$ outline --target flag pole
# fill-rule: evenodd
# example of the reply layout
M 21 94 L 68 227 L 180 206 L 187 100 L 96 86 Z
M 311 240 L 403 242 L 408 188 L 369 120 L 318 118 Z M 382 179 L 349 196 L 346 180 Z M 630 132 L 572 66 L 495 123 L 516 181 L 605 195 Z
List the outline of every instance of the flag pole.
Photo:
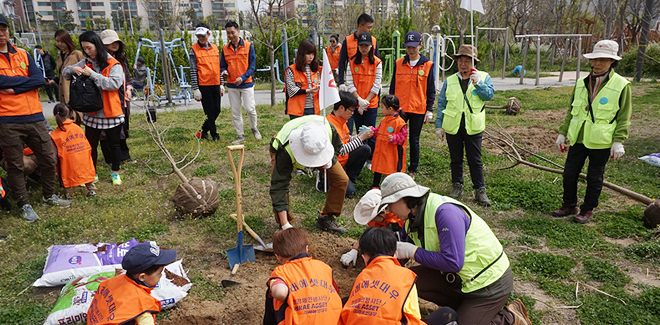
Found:
M 472 1 L 470 1 L 470 5 L 471 25 L 471 32 L 472 36 L 471 43 L 471 51 L 472 67 L 473 69 L 475 65 L 474 52 L 475 36 L 474 34 L 473 15 L 474 12 L 472 6 Z

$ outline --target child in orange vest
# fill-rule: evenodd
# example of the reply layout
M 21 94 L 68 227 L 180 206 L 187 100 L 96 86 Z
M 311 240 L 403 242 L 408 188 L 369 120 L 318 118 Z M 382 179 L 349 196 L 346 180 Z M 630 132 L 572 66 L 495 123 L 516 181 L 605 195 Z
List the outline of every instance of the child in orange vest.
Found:
M 396 95 L 385 95 L 381 102 L 381 109 L 384 116 L 380 124 L 377 128 L 372 128 L 375 134 L 376 143 L 372 158 L 372 164 L 371 169 L 374 173 L 374 178 L 372 188 L 379 188 L 382 175 L 389 175 L 398 172 L 405 172 L 406 164 L 406 154 L 408 131 L 404 119 L 406 114 L 399 108 L 399 101 Z
M 152 289 L 158 284 L 165 266 L 173 262 L 176 258 L 177 250 L 162 250 L 153 242 L 145 242 L 132 247 L 122 259 L 122 268 L 126 270 L 126 274 L 119 275 L 101 282 L 87 313 L 87 325 L 110 325 L 121 324 L 154 325 L 156 316 L 161 310 L 161 302 L 150 294 Z
M 8 211 L 10 211 L 12 207 L 12 205 L 9 201 L 7 197 L 8 184 L 5 178 L 0 177 L 0 207 Z
M 273 241 L 273 250 L 277 259 L 282 265 L 276 267 L 267 283 L 266 305 L 263 323 L 265 325 L 276 324 L 297 325 L 306 324 L 337 324 L 342 307 L 342 303 L 338 293 L 338 289 L 332 275 L 332 268 L 323 262 L 311 258 L 308 252 L 308 242 L 304 231 L 299 228 L 288 228 L 275 234 Z
M 58 127 L 50 134 L 57 152 L 58 158 L 58 172 L 61 183 L 65 189 L 67 196 L 72 196 L 74 188 L 84 184 L 88 191 L 87 196 L 92 197 L 96 195 L 96 188 L 94 182 L 96 172 L 91 153 L 92 149 L 85 135 L 85 133 L 74 121 L 75 116 L 70 108 L 65 104 L 59 103 L 54 107 L 53 111 Z

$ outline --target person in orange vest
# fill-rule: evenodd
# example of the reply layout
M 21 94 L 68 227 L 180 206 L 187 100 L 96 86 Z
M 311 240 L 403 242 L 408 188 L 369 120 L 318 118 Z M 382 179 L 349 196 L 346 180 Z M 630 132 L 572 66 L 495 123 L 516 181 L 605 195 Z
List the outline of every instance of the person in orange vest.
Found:
M 145 242 L 132 247 L 122 259 L 122 268 L 126 270 L 125 274 L 119 275 L 101 282 L 89 308 L 87 314 L 87 325 L 116 325 L 121 324 L 154 325 L 156 316 L 161 310 L 161 301 L 151 296 L 151 292 L 159 282 L 165 266 L 175 261 L 177 250 L 163 250 L 154 242 Z
M 91 156 L 91 147 L 85 137 L 82 129 L 74 123 L 73 116 L 73 111 L 65 103 L 57 103 L 54 108 L 53 111 L 58 127 L 50 134 L 59 159 L 58 169 L 61 183 L 64 187 L 67 195 L 72 196 L 74 188 L 84 184 L 88 191 L 87 196 L 92 197 L 96 195 L 96 188 L 94 183 L 95 173 L 95 168 Z
M 316 324 L 337 324 L 342 307 L 342 301 L 338 294 L 339 290 L 332 276 L 332 268 L 323 262 L 312 258 L 308 252 L 308 241 L 304 230 L 297 228 L 289 228 L 276 233 L 273 239 L 273 250 L 276 258 L 281 265 L 275 268 L 267 282 L 266 303 L 263 325 L 293 325 Z
M 358 276 L 348 299 L 342 310 L 338 325 L 387 323 L 388 324 L 425 324 L 421 320 L 417 290 L 415 283 L 417 277 L 413 271 L 401 266 L 397 259 L 397 237 L 391 229 L 371 227 L 364 232 L 359 241 L 361 254 L 366 266 Z
M 0 177 L 0 207 L 1 207 L 7 211 L 11 211 L 12 205 L 9 201 L 7 197 L 7 193 L 8 187 L 7 182 L 5 178 Z
M 189 59 L 191 67 L 191 83 L 195 101 L 201 101 L 203 110 L 207 119 L 203 122 L 201 132 L 198 137 L 204 139 L 211 139 L 218 142 L 219 138 L 215 122 L 221 111 L 221 98 L 224 93 L 220 69 L 221 60 L 220 56 L 220 52 L 217 46 L 209 42 L 209 38 L 211 34 L 209 27 L 204 23 L 199 23 L 196 27 L 195 34 L 197 37 L 198 42 L 192 45 L 189 55 Z M 212 137 L 209 138 L 209 131 Z
M 97 112 L 83 113 L 83 123 L 85 127 L 85 134 L 92 148 L 92 158 L 95 167 L 97 165 L 98 149 L 101 133 L 104 132 L 110 148 L 111 160 L 111 177 L 113 185 L 122 185 L 122 180 L 119 174 L 121 154 L 120 143 L 121 133 L 125 119 L 120 95 L 118 90 L 123 87 L 124 79 L 124 72 L 120 63 L 109 54 L 99 35 L 92 31 L 87 31 L 79 36 L 80 45 L 87 57 L 75 64 L 64 68 L 62 73 L 63 77 L 70 80 L 74 74 L 78 76 L 83 75 L 90 77 L 102 92 L 103 107 L 99 107 Z
M 337 73 L 338 69 L 338 63 L 340 52 L 342 47 L 339 41 L 339 34 L 332 34 L 329 39 L 330 45 L 326 48 L 327 56 L 329 60 L 330 66 L 336 78 Z
M 227 85 L 230 104 L 231 106 L 233 122 L 237 137 L 231 144 L 239 144 L 245 142 L 241 105 L 244 107 L 247 114 L 250 127 L 255 140 L 261 140 L 262 136 L 259 131 L 257 125 L 257 113 L 255 104 L 253 75 L 256 68 L 256 55 L 252 43 L 247 41 L 240 37 L 239 25 L 234 21 L 227 21 L 225 28 L 229 42 L 225 45 L 222 51 L 220 60 L 222 75 L 227 77 Z
M 320 83 L 320 68 L 316 53 L 316 46 L 310 40 L 302 40 L 299 45 L 296 56 L 295 63 L 289 66 L 285 73 L 286 112 L 291 120 L 306 115 L 320 115 L 319 95 Z
M 408 173 L 413 178 L 418 169 L 420 148 L 419 143 L 422 126 L 433 119 L 432 109 L 436 93 L 434 71 L 434 63 L 420 53 L 422 38 L 418 31 L 409 31 L 405 37 L 406 55 L 396 61 L 390 84 L 390 94 L 396 95 L 399 99 L 401 109 L 406 113 L 406 121 L 409 125 L 410 146 L 410 163 L 408 167 Z
M 364 12 L 357 18 L 357 32 L 347 36 L 342 43 L 338 63 L 338 78 L 337 83 L 342 91 L 346 91 L 347 89 L 345 83 L 345 73 L 348 65 L 348 61 L 358 52 L 358 35 L 361 33 L 366 32 L 370 33 L 374 26 L 374 18 Z M 372 36 L 372 43 L 375 56 L 380 58 L 379 48 L 375 37 Z
M 372 164 L 371 169 L 374 173 L 372 188 L 379 188 L 382 175 L 389 175 L 396 172 L 405 172 L 406 152 L 408 132 L 405 120 L 407 116 L 399 106 L 399 101 L 396 95 L 388 95 L 382 98 L 381 107 L 384 116 L 379 126 L 373 129 L 376 139 L 376 144 L 372 159 Z
M 33 150 L 41 170 L 41 182 L 44 201 L 47 205 L 56 206 L 68 206 L 70 202 L 60 198 L 55 194 L 56 174 L 56 163 L 50 138 L 46 127 L 41 103 L 39 99 L 38 90 L 44 83 L 43 74 L 33 59 L 25 50 L 21 49 L 10 43 L 9 38 L 9 24 L 6 18 L 0 14 L 0 144 L 5 156 L 8 181 L 12 197 L 21 208 L 20 215 L 28 222 L 33 222 L 39 219 L 29 202 L 24 175 L 23 152 L 25 144 Z

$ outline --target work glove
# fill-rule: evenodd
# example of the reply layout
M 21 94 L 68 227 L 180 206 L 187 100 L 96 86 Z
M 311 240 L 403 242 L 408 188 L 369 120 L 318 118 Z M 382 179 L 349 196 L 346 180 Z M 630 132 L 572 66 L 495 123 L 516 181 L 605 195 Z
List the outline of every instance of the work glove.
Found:
M 338 87 L 338 90 L 341 92 L 346 92 L 348 91 L 348 87 L 344 84 L 340 84 Z
M 566 152 L 570 146 L 570 142 L 567 142 L 567 140 L 564 135 L 560 134 L 559 134 L 557 138 L 556 143 L 561 152 Z
M 358 111 L 360 115 L 363 115 L 364 111 L 369 108 L 368 107 L 370 103 L 370 102 L 365 99 L 359 98 L 358 101 L 359 104 Z
M 194 90 L 194 99 L 197 101 L 201 101 L 202 97 L 201 92 L 199 89 L 195 89 L 197 90 Z
M 444 142 L 445 140 L 446 134 L 443 128 L 437 128 L 435 132 L 436 134 L 436 135 L 441 142 Z
M 625 154 L 624 146 L 623 145 L 621 142 L 614 142 L 611 148 L 610 153 L 611 158 L 616 161 L 617 160 L 622 156 Z
M 369 128 L 371 127 L 365 126 L 367 125 L 363 125 L 359 127 L 358 134 L 361 134 L 371 129 Z
M 397 249 L 398 259 L 414 259 L 416 251 L 419 247 L 407 242 L 397 242 Z
M 469 77 L 471 81 L 472 79 L 473 84 L 478 84 L 481 80 L 480 81 L 480 76 L 478 72 L 475 68 L 471 68 L 471 72 Z
M 332 161 L 331 159 L 328 163 L 321 167 L 324 169 L 328 169 L 332 167 L 333 165 Z
M 356 264 L 357 259 L 358 255 L 358 251 L 354 249 L 351 249 L 350 251 L 342 255 L 340 259 L 341 263 L 345 266 L 349 266 L 351 262 L 352 262 L 354 267 Z
M 223 97 L 226 92 L 226 90 L 224 86 L 222 84 L 220 87 L 221 97 L 222 95 Z
M 427 110 L 425 116 L 425 118 L 423 123 L 425 124 L 433 119 L 433 112 L 429 110 Z

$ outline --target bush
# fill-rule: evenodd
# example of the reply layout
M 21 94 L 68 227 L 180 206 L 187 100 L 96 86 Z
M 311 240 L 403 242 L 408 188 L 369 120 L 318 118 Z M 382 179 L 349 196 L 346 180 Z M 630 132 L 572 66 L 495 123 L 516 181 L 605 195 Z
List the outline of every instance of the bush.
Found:
M 656 43 L 652 43 L 647 46 L 645 54 L 648 57 L 645 57 L 644 64 L 642 71 L 644 77 L 651 77 L 656 78 L 660 76 L 660 64 L 657 63 L 660 61 L 660 44 Z M 638 46 L 631 46 L 627 52 L 623 53 L 622 57 L 616 70 L 620 73 L 625 75 L 632 76 L 635 71 L 635 64 L 638 50 Z

